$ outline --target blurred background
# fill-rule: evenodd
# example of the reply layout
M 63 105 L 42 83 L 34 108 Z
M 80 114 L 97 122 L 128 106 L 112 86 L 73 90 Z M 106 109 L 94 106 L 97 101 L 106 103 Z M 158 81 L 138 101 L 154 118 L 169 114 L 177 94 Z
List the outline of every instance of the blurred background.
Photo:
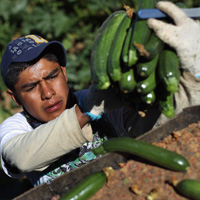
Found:
M 16 38 L 29 34 L 36 34 L 41 36 L 48 40 L 57 40 L 63 43 L 67 53 L 67 68 L 66 68 L 69 80 L 69 86 L 75 91 L 86 88 L 90 85 L 91 81 L 90 68 L 90 55 L 94 39 L 101 25 L 112 12 L 122 9 L 124 4 L 134 7 L 136 2 L 140 0 L 60 0 L 0 0 L 0 62 L 4 50 L 8 42 Z M 11 199 L 21 194 L 32 187 L 28 180 L 25 177 L 21 179 L 17 180 L 12 179 L 5 175 L 0 166 L 0 200 L 5 199 Z M 3 83 L 1 75 L 0 76 L 0 123 L 5 119 L 17 112 L 21 111 L 21 108 L 16 106 L 6 95 L 6 87 Z M 179 2 L 183 2 L 189 7 L 195 7 L 200 6 L 199 0 L 179 0 Z M 177 2 L 177 0 L 173 0 L 173 2 Z

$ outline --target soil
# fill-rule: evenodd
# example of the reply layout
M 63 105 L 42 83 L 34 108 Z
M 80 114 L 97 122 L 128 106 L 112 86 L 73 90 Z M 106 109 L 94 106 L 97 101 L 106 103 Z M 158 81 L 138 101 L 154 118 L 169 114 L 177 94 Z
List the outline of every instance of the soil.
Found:
M 148 163 L 144 161 L 130 160 L 126 163 L 119 163 L 121 168 L 117 170 L 113 170 L 113 174 L 109 176 L 107 182 L 90 200 L 112 200 L 110 199 L 117 200 L 160 200 L 183 200 L 187 199 L 177 193 L 171 183 L 172 180 L 177 180 L 179 181 L 183 179 L 190 178 L 200 180 L 200 120 L 198 123 L 194 123 L 183 129 L 179 131 L 174 132 L 162 141 L 158 143 L 153 144 L 176 152 L 184 156 L 189 162 L 190 166 L 186 172 L 176 172 L 165 169 Z

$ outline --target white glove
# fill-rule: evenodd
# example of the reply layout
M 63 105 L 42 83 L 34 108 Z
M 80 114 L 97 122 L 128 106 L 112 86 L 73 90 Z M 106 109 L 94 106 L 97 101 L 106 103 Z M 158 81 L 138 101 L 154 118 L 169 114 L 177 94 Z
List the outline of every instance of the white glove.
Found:
M 80 107 L 82 108 L 84 114 L 86 114 L 90 117 L 91 121 L 97 120 L 100 119 L 102 114 L 106 112 L 108 112 L 121 107 L 123 106 L 123 102 L 121 97 L 113 90 L 115 89 L 110 88 L 106 90 L 99 90 L 93 85 L 91 85 L 87 94 L 83 91 L 81 91 L 78 102 Z
M 180 60 L 181 66 L 185 71 L 188 71 L 197 77 L 200 76 L 200 23 L 197 19 L 196 21 L 186 16 L 186 14 L 174 4 L 170 2 L 157 2 L 157 8 L 161 10 L 171 17 L 174 21 L 175 25 L 166 23 L 160 20 L 152 19 L 147 20 L 148 26 L 154 30 L 158 37 L 170 46 L 175 49 Z

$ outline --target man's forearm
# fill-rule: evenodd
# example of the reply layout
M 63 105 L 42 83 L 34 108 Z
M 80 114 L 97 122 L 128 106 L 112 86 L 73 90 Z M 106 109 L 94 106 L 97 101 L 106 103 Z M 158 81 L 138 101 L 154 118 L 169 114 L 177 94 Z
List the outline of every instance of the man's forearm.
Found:
M 81 116 L 77 117 L 76 110 L 76 105 L 73 108 L 66 110 L 56 119 L 51 121 L 46 124 L 42 125 L 30 132 L 26 133 L 16 136 L 3 145 L 2 152 L 3 157 L 9 165 L 13 166 L 17 168 L 23 172 L 28 172 L 34 170 L 39 170 L 42 168 L 46 167 L 51 163 L 56 160 L 63 155 L 71 151 L 76 148 L 80 147 L 85 142 L 92 140 L 92 133 L 90 125 L 84 126 L 88 120 L 85 116 Z M 84 120 L 80 121 L 77 119 L 81 117 Z M 87 133 L 85 133 L 84 128 L 87 128 Z M 84 127 L 82 131 L 81 127 Z

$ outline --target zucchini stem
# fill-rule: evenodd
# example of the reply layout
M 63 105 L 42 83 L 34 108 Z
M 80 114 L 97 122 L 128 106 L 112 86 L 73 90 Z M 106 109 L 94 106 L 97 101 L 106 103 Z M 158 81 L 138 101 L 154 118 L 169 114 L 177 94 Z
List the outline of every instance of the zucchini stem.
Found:
M 97 156 L 102 155 L 107 153 L 108 152 L 104 149 L 103 145 L 100 146 L 94 149 L 92 149 L 93 153 Z

